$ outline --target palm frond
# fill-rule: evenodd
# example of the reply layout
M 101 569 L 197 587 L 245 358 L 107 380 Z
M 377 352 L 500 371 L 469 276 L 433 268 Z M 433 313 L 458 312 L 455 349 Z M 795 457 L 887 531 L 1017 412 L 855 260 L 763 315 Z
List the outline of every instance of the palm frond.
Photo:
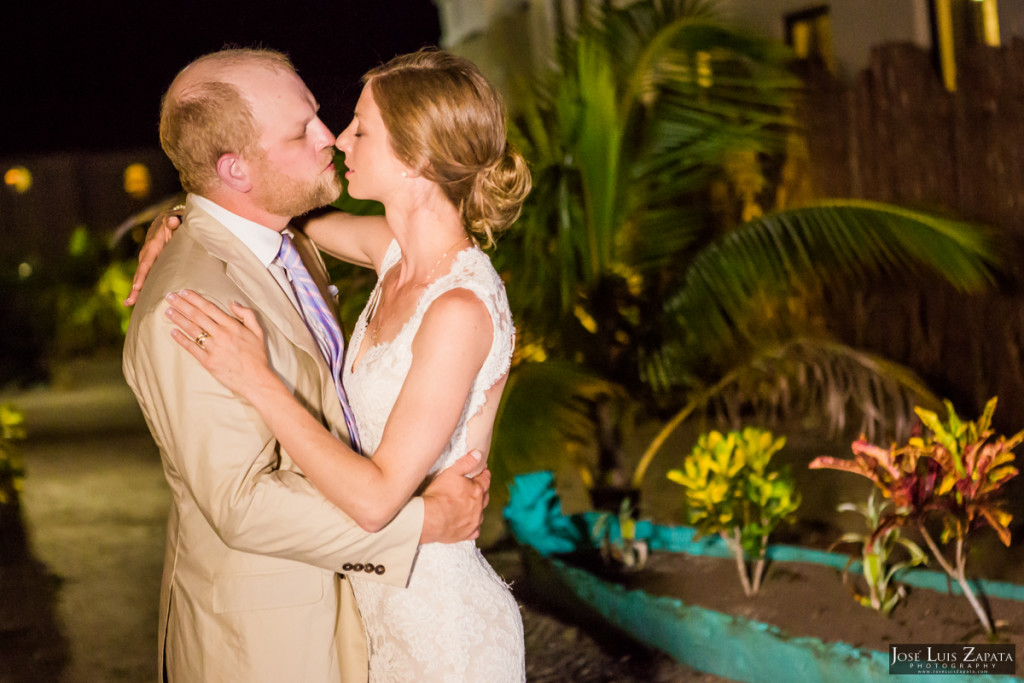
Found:
M 623 226 L 621 237 L 623 244 L 616 250 L 625 261 L 641 272 L 655 274 L 659 271 L 674 269 L 684 259 L 683 255 L 692 249 L 706 231 L 708 219 L 705 211 L 700 208 L 689 206 L 665 206 L 661 208 L 653 208 L 639 215 L 635 223 Z
M 672 419 L 668 420 L 641 456 L 633 475 L 633 485 L 639 485 L 653 459 L 670 434 L 694 414 L 712 414 L 737 428 L 742 424 L 791 424 L 796 417 L 806 421 L 824 420 L 832 436 L 848 433 L 851 426 L 846 421 L 852 416 L 860 416 L 857 432 L 874 441 L 880 433 L 894 439 L 906 438 L 914 424 L 914 406 L 937 407 L 942 403 L 911 369 L 881 357 L 826 338 L 798 337 L 780 344 L 762 345 L 743 360 L 736 361 L 726 373 L 709 386 L 690 386 L 685 403 Z
M 853 426 L 847 423 L 850 416 L 861 416 L 856 431 L 873 439 L 879 433 L 891 438 L 907 436 L 914 421 L 914 406 L 939 406 L 942 402 L 912 370 L 875 354 L 854 348 L 831 339 L 799 337 L 780 345 L 759 350 L 745 363 L 738 366 L 734 382 L 723 389 L 714 402 L 728 420 L 738 422 L 741 414 L 756 416 L 754 420 L 770 424 L 803 416 L 824 417 L 832 436 L 844 434 Z
M 581 100 L 579 128 L 575 148 L 579 161 L 588 244 L 585 253 L 590 257 L 582 261 L 584 281 L 592 283 L 611 261 L 612 238 L 620 220 L 618 195 L 621 191 L 620 175 L 621 143 L 623 127 L 615 99 L 615 84 L 612 74 L 610 57 L 601 46 L 588 40 L 581 40 L 579 44 L 578 76 Z
M 853 200 L 837 200 L 768 215 L 750 222 L 702 250 L 689 266 L 682 289 L 667 303 L 667 311 L 690 332 L 690 342 L 700 348 L 734 344 L 740 338 L 752 339 L 755 332 L 747 324 L 751 319 L 753 305 L 767 293 L 781 294 L 800 286 L 816 289 L 827 286 L 847 290 L 878 277 L 912 279 L 931 272 L 963 292 L 977 292 L 991 284 L 999 258 L 988 233 L 979 226 L 876 202 Z

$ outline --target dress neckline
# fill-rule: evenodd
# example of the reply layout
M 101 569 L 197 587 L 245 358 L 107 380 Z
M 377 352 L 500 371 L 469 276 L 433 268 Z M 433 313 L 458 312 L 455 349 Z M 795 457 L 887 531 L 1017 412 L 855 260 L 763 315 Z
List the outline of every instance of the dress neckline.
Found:
M 421 315 L 421 308 L 426 297 L 437 284 L 450 278 L 456 271 L 467 252 L 479 251 L 479 247 L 474 244 L 455 252 L 448 271 L 442 274 L 427 284 L 419 296 L 412 314 L 405 320 L 397 333 L 392 338 L 377 342 L 370 341 L 363 349 L 365 340 L 369 339 L 367 332 L 369 328 L 369 316 L 370 304 L 367 305 L 351 340 L 356 351 L 356 355 L 349 367 L 349 372 L 354 375 L 365 363 L 367 357 L 374 353 L 378 355 L 391 346 L 405 334 L 411 322 Z M 371 302 L 374 297 L 379 297 L 384 278 L 401 260 L 401 251 L 398 247 L 398 256 L 380 275 L 371 295 Z M 358 341 L 358 347 L 353 343 Z

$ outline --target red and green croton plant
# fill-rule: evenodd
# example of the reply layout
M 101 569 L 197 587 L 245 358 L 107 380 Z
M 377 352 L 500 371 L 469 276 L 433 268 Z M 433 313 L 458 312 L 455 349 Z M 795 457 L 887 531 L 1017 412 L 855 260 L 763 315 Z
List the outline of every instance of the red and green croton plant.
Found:
M 967 581 L 965 569 L 967 536 L 973 531 L 988 526 L 996 532 L 1004 545 L 1010 546 L 1011 536 L 1008 526 L 1012 518 L 1000 498 L 1000 488 L 1018 474 L 1012 450 L 1024 440 L 1024 430 L 1008 438 L 994 433 L 990 423 L 998 399 L 994 397 L 987 403 L 981 416 L 975 421 L 961 421 L 949 400 L 945 403 L 949 418 L 944 422 L 933 412 L 917 407 L 915 411 L 926 430 L 924 435 L 913 436 L 904 444 L 883 448 L 867 442 L 863 437 L 852 444 L 853 460 L 824 456 L 816 458 L 810 465 L 811 469 L 828 468 L 851 472 L 868 478 L 893 504 L 879 520 L 871 538 L 877 538 L 896 525 L 916 528 L 937 562 L 948 575 L 957 581 L 988 633 L 993 633 L 992 621 Z M 928 528 L 933 523 L 941 524 L 940 544 L 936 542 Z M 952 560 L 948 559 L 940 545 L 952 546 Z

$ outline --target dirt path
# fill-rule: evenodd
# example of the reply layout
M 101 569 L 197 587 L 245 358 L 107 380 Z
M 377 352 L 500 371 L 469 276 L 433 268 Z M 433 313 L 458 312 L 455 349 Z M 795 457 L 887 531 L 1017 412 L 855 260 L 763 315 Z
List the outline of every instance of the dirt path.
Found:
M 27 471 L 22 515 L 27 539 L 18 539 L 19 526 L 0 525 L 0 683 L 87 683 L 153 681 L 155 677 L 157 604 L 169 496 L 156 451 L 129 391 L 121 381 L 116 358 L 71 367 L 62 380 L 64 389 L 41 388 L 16 394 L 0 394 L 0 402 L 13 401 L 24 410 L 30 438 L 19 446 Z M 683 668 L 664 655 L 642 649 L 619 634 L 603 632 L 598 625 L 574 625 L 571 615 L 550 614 L 524 581 L 517 550 L 507 549 L 488 553 L 493 564 L 508 582 L 522 605 L 527 644 L 528 680 L 543 683 L 718 681 L 722 680 Z

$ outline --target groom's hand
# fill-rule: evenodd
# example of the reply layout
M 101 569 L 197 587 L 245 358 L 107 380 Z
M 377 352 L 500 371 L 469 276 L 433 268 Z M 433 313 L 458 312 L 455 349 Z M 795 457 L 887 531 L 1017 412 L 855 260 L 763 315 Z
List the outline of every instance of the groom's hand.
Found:
M 440 542 L 449 543 L 476 539 L 479 535 L 483 517 L 483 509 L 487 506 L 491 472 L 485 468 L 481 470 L 481 455 L 476 450 L 461 458 L 435 478 L 423 493 L 424 507 L 424 520 L 420 543 Z

